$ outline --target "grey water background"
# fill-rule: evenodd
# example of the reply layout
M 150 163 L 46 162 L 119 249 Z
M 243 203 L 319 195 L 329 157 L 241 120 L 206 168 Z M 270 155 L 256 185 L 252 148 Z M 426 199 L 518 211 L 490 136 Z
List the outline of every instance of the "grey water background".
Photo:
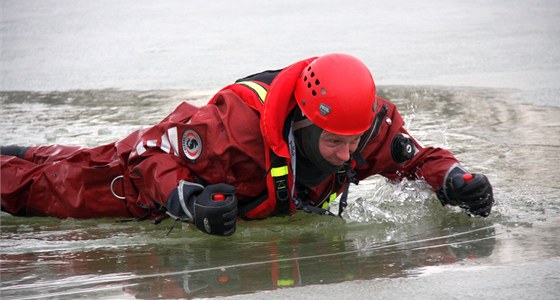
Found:
M 560 2 L 556 1 L 265 1 L 29 1 L 1 0 L 0 111 L 0 144 L 37 144 L 54 143 L 93 146 L 120 139 L 132 131 L 158 122 L 182 100 L 204 104 L 216 90 L 242 76 L 266 69 L 279 68 L 306 57 L 332 52 L 348 52 L 361 58 L 372 70 L 381 94 L 397 104 L 407 122 L 408 130 L 425 145 L 448 147 L 472 171 L 486 173 L 493 184 L 496 201 L 494 212 L 488 219 L 470 218 L 459 210 L 441 206 L 431 191 L 422 182 L 389 183 L 375 176 L 353 187 L 344 220 L 299 213 L 292 217 L 240 223 L 238 231 L 232 238 L 209 237 L 181 223 L 168 235 L 172 220 L 155 226 L 149 222 L 117 223 L 113 220 L 60 220 L 46 217 L 20 218 L 0 214 L 0 296 L 4 299 L 115 299 L 208 298 L 214 297 L 266 299 L 431 299 L 435 298 L 552 299 L 560 298 L 560 191 L 557 178 L 560 161 Z

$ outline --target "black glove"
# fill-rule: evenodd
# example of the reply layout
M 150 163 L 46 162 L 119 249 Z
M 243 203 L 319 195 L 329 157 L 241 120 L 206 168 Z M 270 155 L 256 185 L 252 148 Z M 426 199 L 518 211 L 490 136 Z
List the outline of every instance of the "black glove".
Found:
M 470 214 L 486 217 L 490 214 L 494 200 L 493 195 L 492 187 L 486 176 L 482 174 L 472 174 L 467 172 L 459 166 L 455 165 L 448 172 L 444 180 L 444 187 L 437 192 L 437 196 L 443 205 L 447 204 L 460 207 L 469 211 Z
M 195 224 L 198 229 L 206 233 L 216 235 L 228 236 L 234 233 L 236 228 L 237 208 L 237 199 L 235 196 L 235 188 L 227 184 L 216 184 L 205 187 L 201 185 L 184 181 L 181 181 L 177 189 L 172 192 L 166 201 L 167 214 L 174 218 L 186 222 Z

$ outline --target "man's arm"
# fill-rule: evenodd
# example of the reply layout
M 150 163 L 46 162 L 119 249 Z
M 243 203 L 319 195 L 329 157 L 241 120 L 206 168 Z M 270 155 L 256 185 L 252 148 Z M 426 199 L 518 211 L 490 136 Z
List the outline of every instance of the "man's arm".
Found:
M 237 208 L 237 200 L 234 187 L 227 184 L 219 184 L 204 186 L 196 182 L 196 176 L 187 168 L 181 165 L 175 157 L 154 149 L 150 155 L 145 156 L 131 169 L 130 176 L 142 197 L 153 200 L 167 209 L 167 214 L 178 220 L 195 224 L 198 229 L 208 234 L 228 236 L 234 233 L 236 228 Z
M 361 153 L 367 163 L 357 167 L 358 177 L 362 179 L 375 174 L 379 174 L 393 180 L 400 180 L 404 178 L 419 179 L 425 180 L 437 194 L 443 205 L 458 205 L 469 210 L 471 214 L 486 216 L 490 213 L 493 202 L 492 188 L 487 178 L 482 174 L 473 174 L 474 180 L 463 180 L 460 185 L 458 178 L 468 173 L 451 152 L 442 148 L 424 147 L 410 135 L 404 127 L 404 121 L 394 105 L 389 102 L 379 98 L 380 104 L 386 104 L 389 108 L 387 115 L 384 119 L 377 136 L 371 139 Z

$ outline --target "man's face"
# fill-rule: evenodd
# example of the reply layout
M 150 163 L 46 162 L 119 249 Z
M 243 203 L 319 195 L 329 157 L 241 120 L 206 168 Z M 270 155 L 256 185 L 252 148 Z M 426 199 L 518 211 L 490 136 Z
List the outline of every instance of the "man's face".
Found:
M 361 134 L 348 136 L 335 134 L 325 131 L 323 131 L 319 138 L 319 151 L 323 158 L 331 164 L 336 166 L 340 166 L 350 159 L 351 154 L 357 149 L 360 140 Z

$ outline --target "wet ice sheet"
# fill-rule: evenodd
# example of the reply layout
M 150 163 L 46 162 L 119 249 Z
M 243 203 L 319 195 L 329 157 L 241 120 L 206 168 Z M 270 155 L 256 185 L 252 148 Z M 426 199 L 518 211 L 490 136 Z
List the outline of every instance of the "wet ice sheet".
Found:
M 306 299 L 348 299 L 356 297 L 371 297 L 377 299 L 408 299 L 419 298 L 432 299 L 436 298 L 469 299 L 489 296 L 493 299 L 513 299 L 521 297 L 544 299 L 558 299 L 560 292 L 557 287 L 560 283 L 557 272 L 560 267 L 560 260 L 556 258 L 533 262 L 525 262 L 518 264 L 495 266 L 454 266 L 441 268 L 440 272 L 421 277 L 390 279 L 379 279 L 368 281 L 359 281 L 329 285 L 316 285 L 303 288 L 287 289 L 270 292 L 265 292 L 249 295 L 227 297 L 223 299 L 285 299 L 289 298 Z
M 308 299 L 348 299 L 358 297 L 381 299 L 432 299 L 437 298 L 468 299 L 484 297 L 495 299 L 533 298 L 540 299 L 558 299 L 560 295 L 560 277 L 558 273 L 560 266 L 560 260 L 557 248 L 558 241 L 551 237 L 560 235 L 559 225 L 560 219 L 556 218 L 548 223 L 536 223 L 533 228 L 499 228 L 496 232 L 497 246 L 491 256 L 479 257 L 472 255 L 466 259 L 454 264 L 437 264 L 418 268 L 416 272 L 407 276 L 395 278 L 380 277 L 370 280 L 360 280 L 328 285 L 313 285 L 302 288 L 284 289 L 239 296 L 226 297 L 226 299 L 285 299 L 289 298 Z M 525 238 L 530 241 L 522 242 Z M 542 234 L 535 234 L 536 230 Z M 436 250 L 438 245 L 433 246 Z
M 382 224 L 343 225 L 331 218 L 299 214 L 291 219 L 274 219 L 257 223 L 242 223 L 237 234 L 228 240 L 211 238 L 193 229 L 179 229 L 166 238 L 165 230 L 139 224 L 117 225 L 101 220 L 98 226 L 89 221 L 66 221 L 59 225 L 50 220 L 51 239 L 56 237 L 56 226 L 92 234 L 89 241 L 96 241 L 97 247 L 88 246 L 89 242 L 73 241 L 77 245 L 84 244 L 82 249 L 60 247 L 56 249 L 25 249 L 19 245 L 2 255 L 3 284 L 0 290 L 4 299 L 33 299 L 51 296 L 61 299 L 90 298 L 194 298 L 244 294 L 235 298 L 260 299 L 264 297 L 278 299 L 292 295 L 305 299 L 317 298 L 318 288 L 322 299 L 336 299 L 374 293 L 377 298 L 406 299 L 413 295 L 428 297 L 435 294 L 458 298 L 491 295 L 499 299 L 507 299 L 512 295 L 554 299 L 558 294 L 558 251 L 557 246 L 558 218 L 522 226 L 511 226 L 460 218 L 455 215 L 440 216 L 439 225 L 402 229 L 386 240 Z M 110 232 L 123 240 L 114 245 Z M 48 234 L 37 236 L 36 241 L 49 239 Z M 49 229 L 44 227 L 35 232 L 45 232 Z M 160 227 L 168 227 L 171 223 L 165 223 Z M 287 287 L 305 287 L 293 289 Z
M 427 146 L 444 146 L 454 152 L 472 170 L 486 173 L 493 184 L 497 202 L 492 216 L 488 219 L 470 218 L 459 210 L 442 207 L 425 184 L 410 181 L 391 186 L 382 178 L 373 177 L 352 188 L 349 205 L 343 220 L 300 213 L 291 218 L 277 218 L 256 222 L 241 222 L 235 237 L 224 239 L 207 236 L 193 228 L 179 225 L 166 237 L 167 230 L 174 225 L 170 219 L 156 226 L 149 222 L 116 224 L 114 220 L 60 220 L 48 218 L 17 218 L 1 214 L 1 242 L 2 280 L 0 291 L 3 298 L 10 299 L 55 297 L 74 300 L 77 296 L 93 298 L 166 298 L 230 296 L 293 287 L 306 287 L 302 293 L 310 298 L 316 297 L 315 286 L 343 283 L 341 291 L 353 297 L 372 286 L 388 292 L 395 286 L 411 283 L 410 294 L 428 294 L 433 291 L 414 286 L 440 280 L 440 276 L 475 282 L 479 276 L 491 275 L 500 276 L 504 272 L 518 275 L 497 288 L 507 289 L 509 284 L 528 277 L 543 279 L 542 296 L 554 295 L 556 286 L 548 284 L 550 267 L 557 267 L 560 194 L 554 177 L 541 175 L 554 173 L 558 160 L 560 125 L 552 121 L 545 123 L 538 120 L 558 120 L 559 108 L 519 104 L 519 90 L 403 86 L 380 86 L 380 93 L 398 104 L 410 132 Z M 92 146 L 119 139 L 131 131 L 156 123 L 183 99 L 200 104 L 206 102 L 212 94 L 183 91 L 140 91 L 90 90 L 63 92 L 3 92 L 0 99 L 4 113 L 1 143 L 38 144 L 53 142 Z M 497 290 L 481 290 L 481 295 L 493 295 Z M 265 295 L 286 295 L 290 289 Z

